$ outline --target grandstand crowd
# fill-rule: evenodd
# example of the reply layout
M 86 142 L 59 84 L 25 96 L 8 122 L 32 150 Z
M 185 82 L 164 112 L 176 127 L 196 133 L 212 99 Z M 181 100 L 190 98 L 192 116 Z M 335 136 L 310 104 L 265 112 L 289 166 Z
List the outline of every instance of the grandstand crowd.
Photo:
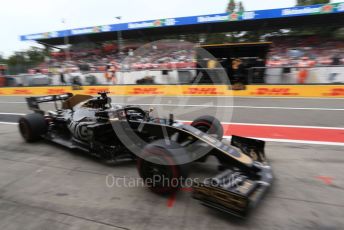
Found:
M 72 48 L 68 53 L 62 50 L 58 52 L 52 52 L 50 59 L 39 65 L 36 69 L 30 70 L 34 72 L 38 70 L 43 73 L 48 72 L 52 68 L 65 68 L 70 70 L 95 71 L 99 71 L 103 72 L 113 68 L 124 70 L 161 69 L 190 68 L 195 68 L 195 63 L 194 56 L 195 56 L 193 47 L 179 47 L 179 49 L 172 45 L 171 46 L 157 47 L 156 45 L 144 46 L 136 50 L 137 46 L 126 46 L 123 51 L 123 53 L 119 53 L 116 44 L 106 44 L 101 47 L 90 49 L 81 49 L 78 47 Z
M 306 67 L 321 66 L 340 65 L 344 65 L 344 41 L 318 37 L 314 36 L 309 36 L 303 37 L 297 36 L 299 37 L 280 37 L 271 39 L 272 45 L 268 54 L 266 65 L 269 67 L 293 66 Z
M 105 72 L 111 69 L 132 70 L 155 69 L 173 69 L 194 68 L 196 67 L 194 47 L 181 47 L 178 49 L 174 46 L 157 47 L 153 45 L 148 47 L 139 48 L 139 51 L 134 51 L 140 44 L 133 44 L 125 46 L 121 55 L 115 43 L 107 43 L 100 46 L 96 46 L 85 48 L 78 46 L 73 46 L 67 54 L 64 50 L 56 52 L 52 52 L 50 59 L 41 64 L 36 68 L 31 70 L 31 74 L 37 72 L 46 73 L 51 72 L 50 69 L 63 68 L 72 71 L 96 71 Z M 266 67 L 307 67 L 337 65 L 344 65 L 344 40 L 326 39 L 314 36 L 299 37 L 277 37 L 271 39 L 272 43 L 265 63 Z

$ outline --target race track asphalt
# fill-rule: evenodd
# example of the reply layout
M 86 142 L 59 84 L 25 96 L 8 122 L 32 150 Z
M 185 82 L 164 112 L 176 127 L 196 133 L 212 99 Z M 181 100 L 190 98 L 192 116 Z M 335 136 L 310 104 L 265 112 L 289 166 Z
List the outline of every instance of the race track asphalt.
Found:
M 203 97 L 162 97 L 112 97 L 113 103 L 136 104 L 141 105 L 146 108 L 155 107 L 156 116 L 163 117 L 168 117 L 169 113 L 174 113 L 176 119 L 183 120 L 193 120 L 197 117 L 205 114 L 210 115 L 214 115 L 223 122 L 248 123 L 267 124 L 290 125 L 313 126 L 336 127 L 344 127 L 344 99 L 323 99 L 317 98 L 313 99 L 287 98 L 249 98 Z M 24 97 L 8 96 L 2 96 L 0 99 L 0 116 L 5 117 L 3 113 L 29 113 L 27 108 Z M 53 109 L 53 104 L 51 103 L 42 108 L 49 109 Z M 0 117 L 0 121 L 7 119 Z

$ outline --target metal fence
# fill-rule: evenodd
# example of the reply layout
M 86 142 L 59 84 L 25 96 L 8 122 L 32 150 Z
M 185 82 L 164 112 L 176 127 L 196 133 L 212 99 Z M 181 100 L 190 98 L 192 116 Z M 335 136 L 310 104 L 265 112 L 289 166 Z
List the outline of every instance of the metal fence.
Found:
M 306 67 L 285 66 L 283 67 L 256 67 L 248 69 L 248 84 L 344 84 L 344 66 L 328 66 Z

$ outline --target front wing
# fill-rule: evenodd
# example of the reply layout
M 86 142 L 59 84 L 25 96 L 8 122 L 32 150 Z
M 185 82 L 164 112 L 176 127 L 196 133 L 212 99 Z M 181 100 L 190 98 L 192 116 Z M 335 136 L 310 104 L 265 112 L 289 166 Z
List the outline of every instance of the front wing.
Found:
M 246 217 L 251 209 L 255 207 L 261 200 L 271 186 L 273 179 L 272 169 L 268 164 L 266 160 L 264 151 L 265 143 L 262 141 L 243 137 L 233 136 L 232 139 L 232 145 L 239 148 L 247 155 L 251 157 L 254 161 L 252 168 L 252 170 L 239 169 L 233 165 L 225 165 L 225 170 L 219 174 L 212 178 L 207 179 L 202 183 L 198 183 L 193 186 L 193 198 L 200 200 L 206 206 L 213 208 L 241 217 Z
M 193 198 L 200 200 L 206 206 L 213 208 L 241 217 L 246 217 L 251 209 L 255 207 L 261 200 L 271 185 L 273 179 L 271 169 L 269 166 L 261 166 L 263 167 L 260 173 L 260 178 L 258 179 L 239 171 L 228 169 L 213 178 L 207 179 L 202 183 L 195 184 L 193 187 Z

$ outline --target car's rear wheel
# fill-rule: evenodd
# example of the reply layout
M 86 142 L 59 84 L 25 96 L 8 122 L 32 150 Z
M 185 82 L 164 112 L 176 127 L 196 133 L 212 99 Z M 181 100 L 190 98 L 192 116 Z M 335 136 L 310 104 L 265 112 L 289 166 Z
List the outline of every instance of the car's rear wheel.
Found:
M 40 137 L 47 132 L 47 128 L 48 126 L 46 121 L 43 115 L 36 113 L 31 113 L 33 114 L 28 114 L 24 116 L 19 119 L 19 130 L 22 136 L 27 142 L 31 142 L 38 141 L 38 140 L 42 138 Z
M 190 125 L 202 131 L 211 135 L 215 135 L 217 139 L 222 140 L 223 136 L 223 128 L 220 121 L 216 118 L 215 117 L 206 115 L 207 116 L 202 116 L 194 120 Z
M 154 192 L 160 194 L 168 194 L 174 192 L 181 186 L 184 179 L 188 176 L 189 169 L 188 165 L 189 161 L 189 156 L 186 152 L 180 145 L 175 142 L 169 140 L 170 144 L 166 144 L 165 140 L 158 140 L 148 145 L 143 149 L 142 154 L 138 159 L 137 164 L 138 171 L 141 177 L 144 181 L 147 186 Z

